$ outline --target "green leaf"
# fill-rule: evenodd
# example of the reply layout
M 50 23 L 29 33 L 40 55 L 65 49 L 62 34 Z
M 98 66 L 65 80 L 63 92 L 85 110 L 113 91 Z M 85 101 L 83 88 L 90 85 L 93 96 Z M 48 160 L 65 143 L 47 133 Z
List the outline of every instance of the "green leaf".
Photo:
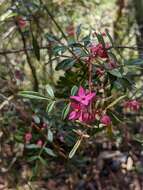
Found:
M 46 159 L 45 161 L 40 155 L 38 158 L 43 165 L 47 165 Z
M 81 26 L 83 25 L 79 24 L 77 27 L 76 32 L 77 39 L 78 39 L 81 33 Z
M 143 66 L 143 59 L 134 59 L 130 60 L 125 60 L 125 65 L 130 65 Z
M 68 70 L 69 69 L 75 64 L 76 60 L 72 58 L 68 58 L 70 59 L 65 59 L 63 60 L 59 63 L 58 64 L 56 67 L 56 70 Z
M 96 36 L 98 40 L 98 42 L 102 44 L 105 49 L 105 42 L 103 37 L 102 34 L 100 34 L 96 33 Z
M 114 43 L 114 42 L 110 34 L 109 33 L 108 29 L 105 29 L 106 34 L 108 37 L 113 47 Z
M 55 36 L 51 34 L 48 33 L 45 35 L 48 41 L 52 42 L 59 41 L 59 40 L 60 39 Z
M 80 139 L 78 139 L 76 143 L 72 149 L 69 154 L 69 158 L 71 159 L 75 154 L 77 150 L 81 143 L 82 139 L 81 137 Z
M 49 102 L 46 109 L 46 112 L 50 113 L 53 109 L 56 102 L 54 101 L 50 102 Z
M 35 38 L 33 34 L 32 35 L 32 43 L 35 55 L 38 61 L 40 60 L 40 50 L 39 45 L 36 38 Z
M 54 54 L 54 55 L 58 55 L 60 53 L 64 53 L 67 49 L 67 47 L 65 46 L 55 46 L 52 50 Z
M 51 100 L 48 98 L 43 96 L 37 92 L 29 91 L 23 91 L 18 94 L 18 95 L 26 98 L 33 99 L 46 100 Z
M 38 145 L 34 144 L 30 144 L 26 145 L 26 148 L 29 149 L 38 149 L 40 147 Z
M 78 89 L 79 88 L 75 85 L 74 85 L 71 90 L 71 95 L 73 96 L 77 93 Z
M 118 78 L 122 78 L 123 77 L 119 70 L 120 69 L 114 69 L 109 71 L 108 71 L 111 75 L 116 76 Z
M 45 153 L 46 153 L 51 156 L 56 157 L 56 155 L 53 151 L 52 149 L 45 147 L 44 148 Z
M 90 34 L 86 36 L 81 40 L 83 41 L 85 46 L 89 45 L 91 43 L 90 40 Z
M 1 22 L 6 20 L 17 15 L 17 13 L 13 13 L 12 10 L 9 10 L 0 16 L 0 20 Z
M 128 95 L 125 95 L 121 96 L 114 101 L 105 108 L 108 109 L 114 106 L 115 105 L 127 96 Z
M 36 160 L 39 159 L 39 156 L 33 156 L 27 159 L 29 160 L 27 161 L 31 162 Z
M 36 124 L 40 124 L 40 118 L 36 115 L 35 115 L 31 117 L 33 118 L 33 119 Z
M 62 112 L 62 119 L 64 120 L 67 116 L 70 110 L 70 107 L 71 103 L 67 104 L 64 108 Z
M 143 135 L 141 134 L 137 134 L 133 136 L 133 139 L 138 142 L 142 144 L 143 144 Z
M 117 117 L 112 111 L 111 113 L 113 117 L 114 117 L 117 122 L 121 123 L 124 122 L 120 120 L 119 117 Z
M 54 96 L 54 92 L 51 86 L 48 84 L 47 86 L 46 84 L 46 88 L 48 95 L 52 98 L 56 97 Z
M 48 133 L 47 138 L 49 142 L 53 142 L 53 134 L 51 130 L 49 129 L 48 128 Z

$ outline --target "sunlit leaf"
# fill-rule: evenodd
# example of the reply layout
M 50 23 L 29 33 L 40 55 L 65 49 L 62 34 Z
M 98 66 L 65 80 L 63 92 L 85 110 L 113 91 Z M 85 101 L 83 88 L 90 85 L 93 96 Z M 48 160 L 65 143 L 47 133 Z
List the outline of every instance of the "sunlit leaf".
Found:
M 56 157 L 56 155 L 53 151 L 52 149 L 45 147 L 44 148 L 45 153 L 46 153 L 51 156 Z
M 123 77 L 120 71 L 118 70 L 120 69 L 113 69 L 109 71 L 108 71 L 111 75 L 116 76 L 118 78 L 122 78 Z
M 46 88 L 48 95 L 52 98 L 56 97 L 54 95 L 53 87 L 52 89 L 51 85 L 47 84 L 49 85 L 46 85 Z
M 68 70 L 69 69 L 75 64 L 76 60 L 72 58 L 68 58 L 70 59 L 64 59 L 63 61 L 59 62 L 57 66 L 56 65 L 56 70 Z
M 46 109 L 46 112 L 50 113 L 53 109 L 55 105 L 56 102 L 54 101 L 50 102 L 49 102 Z
M 69 158 L 71 159 L 75 154 L 77 150 L 81 143 L 82 139 L 81 137 L 80 139 L 78 139 L 76 143 L 72 149 L 69 154 Z
M 49 129 L 48 128 L 48 133 L 47 138 L 49 142 L 53 142 L 53 134 L 51 130 Z
M 121 96 L 115 100 L 110 104 L 105 108 L 107 109 L 111 108 L 118 103 L 128 95 L 124 95 L 122 96 Z
M 62 119 L 65 119 L 67 116 L 70 110 L 70 105 L 72 104 L 68 103 L 70 104 L 67 104 L 64 108 L 62 112 Z
M 78 89 L 79 88 L 75 85 L 74 85 L 71 90 L 71 95 L 73 96 L 77 93 Z
M 29 91 L 23 91 L 21 92 L 17 95 L 27 98 L 32 99 L 45 100 L 51 100 L 48 98 L 43 96 L 37 92 Z

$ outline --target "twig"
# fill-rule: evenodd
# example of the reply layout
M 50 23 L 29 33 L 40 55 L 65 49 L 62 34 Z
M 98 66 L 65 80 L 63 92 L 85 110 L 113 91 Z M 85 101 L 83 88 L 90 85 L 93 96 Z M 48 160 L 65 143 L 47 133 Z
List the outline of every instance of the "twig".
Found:
M 108 49 L 114 48 L 117 49 L 131 49 L 136 51 L 141 50 L 143 50 L 143 47 L 131 46 L 124 46 L 116 45 L 118 46 L 113 46 Z
M 18 24 L 16 20 L 15 23 L 21 36 L 21 40 L 22 38 L 24 52 L 26 56 L 27 62 L 31 70 L 32 75 L 34 80 L 34 90 L 37 91 L 39 90 L 39 84 L 36 72 L 36 70 L 32 63 L 29 55 L 27 49 L 26 40 L 24 36 L 22 31 L 21 30 L 21 29 Z
M 3 50 L 5 49 L 1 50 L 0 51 L 0 55 L 10 54 L 14 54 L 24 52 L 26 51 L 24 50 L 29 51 L 33 51 L 35 50 L 31 47 L 26 47 L 28 48 L 23 49 L 25 48 L 19 49 L 7 49 Z M 39 47 L 40 50 L 47 49 L 48 49 L 48 46 L 43 46 Z
M 6 105 L 10 102 L 9 101 L 13 99 L 14 98 L 13 94 L 11 97 L 10 95 L 7 99 L 5 96 L 5 100 L 1 103 L 3 104 L 0 104 L 0 110 Z
M 24 52 L 26 51 L 24 50 L 29 51 L 33 51 L 35 50 L 31 47 L 26 47 L 28 48 L 16 49 L 6 49 L 0 50 L 0 55 L 9 54 L 14 54 Z M 108 49 L 110 49 L 115 48 L 116 50 L 116 48 L 119 49 L 131 49 L 136 51 L 141 50 L 143 50 L 143 47 L 139 47 L 135 46 L 131 47 L 133 46 L 113 46 Z M 41 50 L 46 49 L 48 50 L 49 47 L 47 46 L 42 46 L 38 48 Z

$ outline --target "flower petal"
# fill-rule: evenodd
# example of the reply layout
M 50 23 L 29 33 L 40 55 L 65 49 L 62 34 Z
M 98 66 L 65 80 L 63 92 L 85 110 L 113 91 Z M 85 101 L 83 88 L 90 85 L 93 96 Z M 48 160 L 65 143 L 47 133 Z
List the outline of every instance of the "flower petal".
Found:
M 83 89 L 84 88 L 80 86 L 79 91 L 78 89 L 78 94 L 80 97 L 84 97 L 85 95 L 85 90 Z
M 79 102 L 81 102 L 81 98 L 78 96 L 70 96 L 70 98 L 75 100 Z
M 74 111 L 73 111 L 69 114 L 69 118 L 67 119 L 71 120 L 74 120 L 76 117 L 77 113 Z
M 87 106 L 89 104 L 89 100 L 87 99 L 83 100 L 81 100 L 81 102 L 82 104 Z

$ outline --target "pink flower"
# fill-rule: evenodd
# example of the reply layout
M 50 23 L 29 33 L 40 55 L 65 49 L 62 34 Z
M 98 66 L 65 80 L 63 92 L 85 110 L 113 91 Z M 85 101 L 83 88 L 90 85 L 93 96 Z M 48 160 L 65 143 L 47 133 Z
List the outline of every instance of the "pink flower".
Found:
M 25 138 L 26 143 L 30 142 L 31 138 L 32 140 L 32 135 L 29 131 L 29 133 L 26 133 L 24 138 Z
M 111 120 L 109 116 L 107 115 L 103 115 L 100 121 L 102 121 L 100 122 L 106 126 L 112 125 L 111 124 Z
M 43 141 L 42 140 L 38 140 L 36 144 L 38 145 L 36 146 L 42 147 L 43 143 Z
M 87 94 L 86 91 L 82 88 L 84 87 L 80 87 L 78 91 L 78 96 L 70 96 L 70 98 L 75 100 L 80 103 L 86 106 L 88 105 L 90 101 L 94 98 L 96 94 L 94 93 L 88 92 Z
M 84 112 L 82 117 L 82 121 L 86 123 L 90 123 L 94 121 L 95 119 L 95 114 L 87 112 Z
M 106 36 L 106 32 L 102 32 L 102 36 Z
M 82 114 L 82 108 L 80 104 L 75 103 L 71 103 L 71 106 L 72 110 L 70 114 L 69 115 L 69 120 L 76 120 L 80 118 Z
M 18 24 L 21 29 L 25 28 L 27 24 L 27 23 L 21 16 L 18 20 Z
M 89 113 L 88 108 L 83 105 L 79 104 L 74 102 L 75 103 L 71 103 L 71 106 L 72 110 L 69 115 L 69 120 L 79 120 L 80 122 L 89 123 L 95 120 L 95 114 L 93 113 Z
M 75 29 L 73 25 L 70 25 L 66 27 L 66 31 L 68 35 L 69 36 L 73 37 L 75 34 Z
M 108 55 L 106 50 L 100 42 L 99 44 L 95 45 L 96 44 L 91 44 L 90 48 L 90 52 L 93 57 L 108 58 Z
M 140 103 L 136 100 L 130 100 L 124 103 L 124 105 L 125 108 L 128 108 L 133 111 L 138 111 L 140 108 Z
M 48 127 L 47 123 L 44 123 L 42 124 L 42 128 L 45 128 L 43 129 L 47 128 L 48 128 Z

